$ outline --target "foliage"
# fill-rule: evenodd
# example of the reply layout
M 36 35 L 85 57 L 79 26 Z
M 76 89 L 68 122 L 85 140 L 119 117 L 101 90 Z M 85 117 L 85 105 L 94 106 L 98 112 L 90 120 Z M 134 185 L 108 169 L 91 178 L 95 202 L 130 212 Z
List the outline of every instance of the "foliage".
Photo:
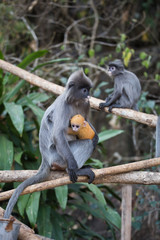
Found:
M 25 167 L 28 169 L 37 169 L 41 159 L 39 151 L 37 137 L 35 137 L 35 132 L 37 134 L 44 111 L 39 107 L 37 105 L 48 100 L 49 96 L 44 93 L 33 90 L 30 87 L 23 79 L 19 81 L 18 77 L 8 74 L 4 74 L 1 70 L 1 86 L 3 89 L 0 100 L 1 104 L 0 108 L 1 112 L 0 144 L 1 152 L 0 156 L 1 162 L 0 169 L 4 170 L 13 168 L 18 169 Z M 83 206 L 82 210 L 98 218 L 104 219 L 113 233 L 115 226 L 118 230 L 120 227 L 120 218 L 117 212 L 107 205 L 105 198 L 99 188 L 93 185 L 83 184 L 84 186 L 88 186 L 88 190 L 82 191 L 80 185 L 76 191 L 67 186 L 63 186 L 55 188 L 55 192 L 51 190 L 42 194 L 39 192 L 20 197 L 17 203 L 17 211 L 23 218 L 27 216 L 29 223 L 34 228 L 38 220 L 38 229 L 40 234 L 44 234 L 48 237 L 53 237 L 56 239 L 65 239 L 65 232 L 74 226 L 74 221 L 67 223 L 67 213 L 61 215 L 58 211 L 59 207 L 64 211 L 68 205 L 72 208 L 73 206 L 68 199 L 68 191 L 74 193 L 81 198 L 81 204 L 75 202 L 75 206 L 79 209 Z M 29 54 L 18 66 L 25 67 L 36 59 L 44 55 L 48 51 L 42 50 L 41 51 Z M 71 235 L 79 235 L 80 231 L 87 232 L 87 236 L 98 236 L 98 238 L 103 239 L 99 234 L 88 228 L 86 229 L 83 222 L 76 231 L 72 231 Z M 112 130 L 114 131 L 105 131 L 100 134 L 100 142 L 102 142 L 122 132 L 123 131 Z M 93 167 L 103 167 L 102 163 L 96 159 L 91 159 L 87 162 Z M 54 225 L 50 224 L 48 225 L 39 223 L 38 216 L 47 218 L 54 223 Z M 96 204 L 98 207 L 89 208 L 86 206 L 89 204 Z M 37 69 L 49 63 L 44 63 L 34 68 Z M 90 195 L 95 194 L 97 200 Z M 60 61 L 62 60 L 60 59 L 56 61 L 52 61 L 52 63 Z M 47 192 L 52 192 L 51 197 Z M 24 95 L 29 89 L 29 93 Z M 18 186 L 15 182 L 14 187 Z M 7 183 L 4 187 L 7 188 Z M 62 59 L 66 61 L 69 59 Z M 101 207 L 101 213 L 99 212 Z M 103 212 L 103 218 L 101 215 Z
M 132 71 L 139 77 L 142 87 L 142 94 L 139 103 L 139 110 L 148 113 L 160 114 L 160 99 L 159 95 L 160 89 L 160 57 L 158 53 L 159 45 L 159 1 L 147 0 L 133 1 L 111 2 L 94 0 L 64 1 L 38 1 L 1 1 L 0 6 L 0 48 L 4 50 L 0 54 L 0 58 L 33 72 L 44 78 L 59 84 L 66 84 L 69 73 L 83 66 L 85 73 L 94 81 L 93 96 L 103 99 L 113 91 L 113 83 L 105 72 L 108 62 L 116 58 L 121 58 L 126 68 Z M 93 190 L 82 184 L 75 184 L 57 189 L 41 192 L 40 196 L 36 195 L 21 196 L 14 213 L 19 214 L 25 223 L 30 225 L 38 230 L 39 234 L 57 239 L 106 239 L 110 240 L 120 239 L 119 233 L 105 216 L 109 216 L 119 222 L 119 217 L 112 215 L 114 209 L 119 209 L 119 187 L 97 186 L 102 192 L 107 203 L 105 207 L 101 200 L 96 198 Z M 54 98 L 50 100 L 47 94 L 22 80 L 0 69 L 0 169 L 37 169 L 41 161 L 38 145 L 38 133 L 41 119 L 46 108 Z M 110 125 L 111 113 L 105 120 L 104 113 L 98 111 L 98 122 L 94 112 L 91 116 L 94 125 L 104 142 L 99 142 L 98 155 L 88 160 L 87 164 L 97 168 L 103 167 L 101 148 L 106 149 L 105 158 L 112 166 L 114 156 L 118 154 L 117 164 L 124 163 L 126 156 L 128 161 L 132 161 L 132 155 L 142 159 L 154 154 L 154 140 L 153 136 L 155 129 L 147 128 L 141 124 L 132 124 L 131 130 L 131 122 L 124 119 L 118 118 L 119 129 L 125 129 L 124 133 L 109 141 L 105 141 L 122 131 L 105 130 Z M 151 232 L 159 237 L 159 216 L 158 212 L 159 192 L 148 187 L 142 188 L 138 187 L 139 195 L 133 195 L 133 236 L 137 239 L 152 239 Z M 1 184 L 4 190 L 10 189 L 12 184 Z M 150 217 L 153 208 L 155 213 L 153 218 Z M 33 214 L 34 204 L 36 204 L 36 210 Z M 104 234 L 100 232 L 104 223 L 103 230 Z M 106 210 L 112 208 L 111 213 Z M 153 221 L 147 225 L 151 218 Z M 13 183 L 15 188 L 18 183 Z M 152 231 L 154 225 L 156 230 Z M 7 203 L 3 203 L 4 208 Z M 94 218 L 96 222 L 94 227 Z

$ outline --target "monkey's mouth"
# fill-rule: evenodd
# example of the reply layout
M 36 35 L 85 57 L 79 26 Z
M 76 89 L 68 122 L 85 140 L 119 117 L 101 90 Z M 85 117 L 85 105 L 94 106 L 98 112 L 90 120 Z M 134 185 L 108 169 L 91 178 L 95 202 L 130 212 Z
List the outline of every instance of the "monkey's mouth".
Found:
M 84 100 L 87 104 L 88 103 L 90 98 L 92 97 L 90 96 L 86 96 L 88 97 L 84 98 Z
M 108 75 L 111 77 L 112 76 L 112 72 L 110 71 L 108 71 Z

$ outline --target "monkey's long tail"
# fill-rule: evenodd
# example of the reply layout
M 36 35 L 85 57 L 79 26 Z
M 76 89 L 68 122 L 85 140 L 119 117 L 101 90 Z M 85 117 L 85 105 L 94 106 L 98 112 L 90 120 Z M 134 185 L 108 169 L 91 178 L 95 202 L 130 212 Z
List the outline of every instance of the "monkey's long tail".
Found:
M 38 173 L 30 178 L 27 179 L 17 187 L 10 199 L 7 206 L 6 210 L 4 214 L 4 218 L 9 218 L 14 207 L 17 201 L 19 196 L 25 188 L 33 184 L 38 183 L 46 179 L 50 171 L 50 167 L 49 164 L 43 161 L 42 162 L 42 163 L 38 172 Z
M 160 157 L 160 116 L 159 116 L 157 121 L 156 130 L 156 150 L 155 157 Z

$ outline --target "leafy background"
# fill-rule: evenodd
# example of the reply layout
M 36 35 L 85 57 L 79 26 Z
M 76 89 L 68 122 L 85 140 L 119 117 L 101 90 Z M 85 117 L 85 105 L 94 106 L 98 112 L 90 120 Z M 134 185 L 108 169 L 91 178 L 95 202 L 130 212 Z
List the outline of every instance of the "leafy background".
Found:
M 62 0 L 32 1 L 4 1 L 0 2 L 0 58 L 36 74 L 50 81 L 64 86 L 69 75 L 79 67 L 83 67 L 84 71 L 94 81 L 93 96 L 103 99 L 113 90 L 113 83 L 103 71 L 107 66 L 108 61 L 118 58 L 122 58 L 126 68 L 134 72 L 140 79 L 143 91 L 139 103 L 139 110 L 147 113 L 160 114 L 160 57 L 159 52 L 160 30 L 160 6 L 158 0 L 138 1 L 118 1 L 78 0 L 66 1 Z M 72 184 L 54 189 L 21 196 L 12 214 L 31 227 L 39 234 L 51 238 L 60 239 L 120 239 L 120 221 L 121 185 L 104 185 Z M 38 145 L 38 135 L 41 119 L 46 108 L 55 100 L 55 96 L 33 86 L 13 75 L 0 70 L 0 170 L 21 169 L 38 169 L 41 162 L 41 158 Z M 110 166 L 152 157 L 154 156 L 155 130 L 143 125 L 102 112 L 91 111 L 90 118 L 92 123 L 99 133 L 100 139 L 97 149 L 92 159 L 88 159 L 88 163 L 97 168 Z M 133 239 L 159 239 L 160 229 L 159 203 L 160 191 L 158 186 L 143 186 L 135 185 L 133 189 L 132 234 Z M 0 185 L 2 192 L 16 187 L 17 183 L 4 184 Z M 7 201 L 3 201 L 2 207 L 6 208 Z

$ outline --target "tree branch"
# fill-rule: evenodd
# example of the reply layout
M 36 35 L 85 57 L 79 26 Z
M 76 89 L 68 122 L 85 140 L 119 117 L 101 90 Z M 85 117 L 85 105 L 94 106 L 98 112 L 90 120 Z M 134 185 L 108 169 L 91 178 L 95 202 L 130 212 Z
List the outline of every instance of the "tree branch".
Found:
M 57 95 L 62 94 L 64 90 L 64 88 L 56 84 L 50 82 L 33 74 L 26 71 L 7 62 L 3 60 L 0 60 L 0 68 L 17 76 L 25 80 L 31 84 L 35 85 L 47 91 L 49 91 Z M 148 125 L 148 126 L 155 127 L 157 122 L 157 116 L 140 112 L 135 111 L 130 109 L 126 109 L 114 108 L 112 111 L 112 113 L 125 118 L 129 119 Z M 95 109 L 99 110 L 99 103 L 102 102 L 103 102 L 103 100 L 95 98 L 92 97 L 90 100 L 91 107 Z M 108 112 L 108 108 L 105 108 L 104 112 Z
M 144 160 L 137 162 L 126 164 L 116 166 L 107 168 L 99 169 L 93 169 L 95 176 L 94 184 L 106 183 L 110 182 L 115 183 L 125 183 L 130 184 L 128 183 L 136 184 L 134 183 L 145 184 L 160 184 L 160 173 L 149 173 L 141 172 L 137 173 L 121 174 L 119 173 L 126 173 L 132 171 L 151 167 L 156 166 L 160 164 L 160 158 L 153 158 L 155 159 Z M 26 188 L 23 192 L 22 195 L 35 192 L 44 190 L 49 189 L 60 186 L 69 184 L 73 183 L 69 180 L 68 174 L 62 173 L 63 175 L 64 176 L 60 177 L 60 173 L 58 172 L 59 175 L 57 179 L 52 180 L 41 183 L 35 184 Z M 0 201 L 2 201 L 10 198 L 14 191 L 15 190 L 11 190 L 4 192 L 0 193 Z M 78 178 L 78 182 L 86 182 L 88 181 L 87 177 L 83 176 Z M 13 174 L 17 175 L 17 173 L 16 172 L 20 173 L 20 171 L 4 171 Z M 3 175 L 3 170 L 2 172 L 1 170 L 0 174 Z M 33 170 L 32 173 L 33 175 Z
M 94 184 L 111 183 L 130 184 L 134 184 L 153 185 L 160 185 L 160 173 L 154 172 L 145 172 L 141 171 L 139 172 L 135 172 L 127 173 L 112 175 L 105 175 L 101 177 L 95 179 Z M 54 188 L 60 186 L 65 185 L 73 183 L 70 181 L 68 176 L 64 177 L 62 177 L 58 179 L 44 182 L 32 185 L 28 187 L 23 191 L 21 195 L 23 195 L 39 191 L 41 191 Z M 0 201 L 3 201 L 9 199 L 12 195 L 14 191 L 15 190 L 11 190 L 4 192 L 0 193 Z M 78 178 L 78 182 L 88 182 L 87 176 L 86 178 L 82 176 Z M 92 171 L 96 172 L 96 169 Z

